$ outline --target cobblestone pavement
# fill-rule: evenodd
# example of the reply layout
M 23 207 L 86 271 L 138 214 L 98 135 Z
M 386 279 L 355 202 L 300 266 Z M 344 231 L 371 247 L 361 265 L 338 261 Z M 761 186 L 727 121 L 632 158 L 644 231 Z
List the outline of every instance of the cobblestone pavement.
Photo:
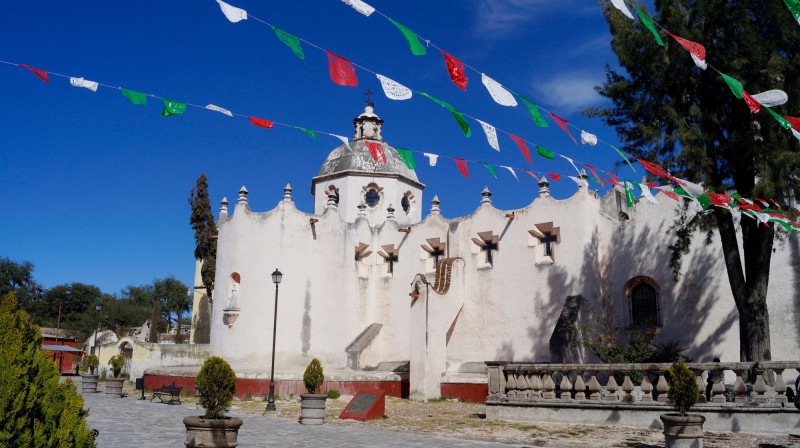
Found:
M 240 410 L 232 410 L 230 415 L 242 418 L 244 423 L 239 433 L 239 446 L 243 448 L 254 447 L 326 447 L 339 448 L 362 447 L 433 447 L 452 448 L 505 447 L 522 446 L 439 438 L 434 436 L 338 424 L 315 426 L 302 425 L 292 420 L 248 413 Z M 163 447 L 181 447 L 185 439 L 185 428 L 182 422 L 183 416 L 198 415 L 203 413 L 193 405 L 168 405 L 155 402 L 137 400 L 131 397 L 121 398 L 106 398 L 104 393 L 84 394 L 85 408 L 90 409 L 88 420 L 90 426 L 100 432 L 97 441 L 98 448 Z

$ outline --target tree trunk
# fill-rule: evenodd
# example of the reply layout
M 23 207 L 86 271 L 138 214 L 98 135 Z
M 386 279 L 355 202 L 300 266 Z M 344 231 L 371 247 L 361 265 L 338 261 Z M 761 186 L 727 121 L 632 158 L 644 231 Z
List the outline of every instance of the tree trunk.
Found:
M 774 235 L 774 229 L 760 224 L 753 218 L 741 216 L 742 244 L 744 255 L 744 268 L 738 244 L 735 226 L 730 211 L 714 207 L 714 211 L 722 244 L 724 258 L 732 293 L 739 315 L 740 361 L 747 362 L 771 360 L 769 320 L 767 297 L 771 259 Z

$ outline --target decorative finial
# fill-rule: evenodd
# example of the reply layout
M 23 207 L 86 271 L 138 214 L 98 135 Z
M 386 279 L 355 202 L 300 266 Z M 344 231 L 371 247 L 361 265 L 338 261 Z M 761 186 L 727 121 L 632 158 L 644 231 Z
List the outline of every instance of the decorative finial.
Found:
M 431 214 L 439 214 L 440 212 L 440 205 L 441 201 L 439 199 L 437 195 L 435 195 L 433 199 L 431 201 Z
M 286 202 L 292 202 L 292 189 L 291 184 L 287 183 L 284 189 L 283 201 Z
M 248 200 L 247 198 L 248 194 L 248 192 L 245 186 L 241 186 L 243 187 L 239 190 L 239 194 L 238 203 L 240 203 L 247 204 Z
M 228 212 L 228 201 L 226 197 L 223 197 L 222 202 L 221 200 L 220 216 L 224 215 L 227 216 Z
M 395 219 L 395 209 L 392 204 L 389 204 L 388 208 L 387 209 L 388 212 L 387 219 Z
M 338 205 L 336 200 L 336 196 L 335 192 L 331 191 L 330 191 L 327 196 L 328 196 L 328 200 L 327 203 L 326 208 L 336 208 Z
M 588 181 L 589 177 L 586 172 L 585 169 L 581 169 L 580 172 L 579 177 L 583 180 L 583 184 L 579 185 L 579 189 L 583 189 L 588 190 Z
M 481 201 L 482 204 L 486 203 L 490 203 L 492 202 L 490 198 L 492 194 L 488 188 L 488 186 L 485 186 L 481 193 L 481 194 L 483 198 Z
M 361 201 L 358 205 L 357 207 L 359 211 L 358 212 L 358 216 L 366 216 L 366 209 L 367 207 L 364 201 Z
M 366 89 L 368 90 L 364 93 L 364 96 L 366 96 L 366 100 L 365 101 L 367 105 L 374 108 L 374 103 L 371 99 L 371 95 L 375 93 L 376 92 L 372 92 L 370 89 Z
M 550 183 L 546 176 L 543 175 L 538 183 L 539 187 L 540 187 L 539 192 L 540 197 L 548 197 L 550 196 L 549 185 Z

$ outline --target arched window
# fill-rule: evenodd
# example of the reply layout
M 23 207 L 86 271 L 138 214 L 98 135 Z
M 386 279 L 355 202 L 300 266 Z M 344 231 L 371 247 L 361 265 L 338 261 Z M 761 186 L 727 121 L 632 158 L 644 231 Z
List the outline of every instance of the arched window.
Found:
M 627 298 L 631 326 L 656 326 L 661 324 L 660 315 L 660 286 L 651 278 L 643 276 L 639 276 L 633 278 L 627 282 L 625 289 L 626 298 Z

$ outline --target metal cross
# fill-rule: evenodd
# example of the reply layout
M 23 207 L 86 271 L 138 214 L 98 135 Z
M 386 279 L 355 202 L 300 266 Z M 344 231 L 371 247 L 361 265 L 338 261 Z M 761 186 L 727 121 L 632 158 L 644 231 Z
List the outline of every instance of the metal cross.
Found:
M 371 95 L 375 93 L 376 92 L 372 92 L 370 89 L 366 89 L 368 90 L 363 95 L 367 97 L 365 101 L 369 106 L 374 107 L 374 103 L 371 99 Z

